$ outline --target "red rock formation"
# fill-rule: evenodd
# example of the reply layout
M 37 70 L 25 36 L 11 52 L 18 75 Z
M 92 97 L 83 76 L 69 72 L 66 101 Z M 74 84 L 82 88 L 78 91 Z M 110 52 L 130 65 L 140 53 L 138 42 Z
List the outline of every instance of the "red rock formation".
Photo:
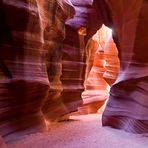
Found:
M 74 12 L 71 6 L 65 1 L 56 1 L 54 0 L 49 3 L 49 2 L 42 0 L 37 0 L 29 1 L 25 0 L 21 1 L 20 0 L 14 1 L 9 0 L 5 1 L 0 1 L 0 20 L 1 18 L 0 27 L 0 67 L 0 130 L 0 135 L 4 137 L 7 142 L 21 137 L 22 135 L 41 131 L 46 129 L 45 120 L 42 112 L 41 111 L 42 105 L 43 105 L 48 94 L 49 86 L 49 82 L 46 67 L 45 58 L 46 51 L 53 52 L 53 49 L 50 50 L 52 42 L 63 39 L 63 31 L 64 21 L 71 16 L 71 12 Z M 55 54 L 51 53 L 51 56 Z M 48 71 L 50 80 L 50 75 Z M 68 6 L 68 10 L 66 9 Z
M 108 89 L 109 87 L 104 78 L 107 78 L 115 81 L 116 78 L 118 73 L 119 68 L 119 64 L 118 55 L 117 49 L 112 39 L 111 34 L 111 30 L 106 27 L 103 25 L 101 29 L 91 38 L 87 44 L 86 48 L 87 58 L 86 63 L 87 61 L 86 71 L 85 82 L 84 84 L 85 90 L 82 94 L 83 101 L 83 105 L 88 106 L 88 113 L 92 113 L 97 112 L 97 111 L 105 102 L 108 97 Z
M 62 96 L 62 100 L 69 111 L 69 112 L 76 111 L 78 106 L 83 103 L 82 102 L 81 93 L 82 93 L 84 89 L 83 82 L 84 84 L 85 72 L 85 46 L 89 38 L 96 32 L 97 28 L 96 28 L 98 21 L 100 21 L 94 12 L 94 7 L 92 1 L 88 0 L 83 1 L 77 0 L 71 0 L 71 1 L 74 6 L 76 13 L 74 17 L 67 22 L 66 23 L 66 28 L 65 39 L 63 44 L 62 53 L 63 51 L 62 60 L 62 74 L 61 79 L 63 87 Z M 86 29 L 85 34 L 83 31 L 83 34 L 81 28 Z M 96 22 L 96 24 L 93 23 Z
M 0 95 L 4 103 L 1 108 L 2 110 L 0 117 L 0 134 L 8 141 L 16 138 L 21 135 L 44 130 L 46 128 L 44 118 L 45 116 L 48 121 L 54 120 L 60 116 L 76 109 L 81 102 L 81 94 L 83 87 L 83 79 L 82 75 L 84 67 L 83 58 L 79 45 L 79 36 L 77 32 L 79 28 L 85 24 L 89 28 L 88 19 L 92 13 L 92 9 L 90 10 L 87 4 L 80 3 L 84 9 L 88 9 L 87 18 L 82 15 L 81 25 L 76 26 L 66 24 L 68 29 L 69 25 L 71 30 L 76 38 L 72 42 L 68 42 L 69 45 L 74 44 L 70 47 L 77 50 L 73 50 L 74 59 L 68 59 L 66 62 L 66 56 L 69 56 L 69 52 L 66 51 L 63 60 L 63 74 L 61 79 L 63 83 L 63 87 L 60 80 L 61 72 L 61 54 L 64 50 L 61 51 L 61 46 L 60 42 L 63 40 L 64 34 L 64 24 L 68 17 L 70 18 L 74 11 L 67 0 L 59 1 L 52 0 L 49 4 L 46 0 L 22 1 L 17 0 L 17 3 L 8 0 L 0 3 L 1 16 L 1 37 L 0 41 L 1 51 L 0 61 L 1 65 L 0 70 L 0 82 L 1 88 Z M 68 72 L 64 73 L 64 71 L 68 71 L 67 64 L 68 65 L 77 71 L 70 85 L 68 84 L 67 77 L 71 77 Z M 66 38 L 65 43 L 68 38 L 69 34 L 66 33 Z M 80 15 L 82 11 L 77 11 Z M 50 90 L 49 87 L 49 80 L 50 82 Z M 61 92 L 63 89 L 62 95 L 61 97 Z M 73 91 L 76 93 L 71 93 Z M 75 21 L 77 25 L 77 21 Z
M 43 105 L 42 110 L 46 118 L 46 120 L 50 121 L 54 121 L 66 114 L 69 113 L 63 102 L 61 97 L 61 93 L 63 89 L 62 83 L 60 79 L 61 79 L 62 71 L 62 48 L 61 48 L 65 33 L 65 22 L 74 15 L 74 10 L 69 1 L 58 1 L 61 7 L 63 7 L 63 9 L 60 9 L 59 5 L 57 3 L 56 9 L 51 13 L 49 13 L 46 17 L 46 19 L 53 18 L 54 18 L 52 25 L 50 24 L 46 27 L 44 38 L 48 41 L 45 43 L 47 43 L 45 48 L 47 49 L 46 59 L 46 63 L 47 67 L 48 78 L 50 82 L 50 87 L 47 98 Z M 53 3 L 56 3 L 54 0 Z M 47 4 L 44 6 L 47 7 Z M 54 12 L 55 10 L 55 14 Z
M 147 36 L 148 32 L 148 29 L 145 29 L 148 24 L 148 2 L 144 0 L 137 0 L 139 1 L 133 0 L 129 1 L 121 0 L 116 1 L 112 0 L 108 1 L 102 0 L 97 1 L 98 11 L 99 14 L 102 13 L 103 22 L 108 26 L 112 27 L 113 31 L 114 39 L 119 51 L 120 65 L 120 71 L 116 81 L 112 86 L 110 93 L 109 101 L 103 115 L 103 125 L 110 126 L 134 133 L 148 133 L 148 54 L 146 54 L 147 50 L 147 46 L 148 40 Z
M 7 148 L 7 147 L 2 137 L 0 135 L 0 148 Z

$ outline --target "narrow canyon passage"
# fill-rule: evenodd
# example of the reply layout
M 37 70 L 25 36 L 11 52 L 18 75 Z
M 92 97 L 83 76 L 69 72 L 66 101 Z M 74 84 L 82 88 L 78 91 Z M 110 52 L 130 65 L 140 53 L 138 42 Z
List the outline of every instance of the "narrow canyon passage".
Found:
M 148 0 L 0 0 L 0 148 L 148 148 L 148 49 L 147 45 L 148 41 Z

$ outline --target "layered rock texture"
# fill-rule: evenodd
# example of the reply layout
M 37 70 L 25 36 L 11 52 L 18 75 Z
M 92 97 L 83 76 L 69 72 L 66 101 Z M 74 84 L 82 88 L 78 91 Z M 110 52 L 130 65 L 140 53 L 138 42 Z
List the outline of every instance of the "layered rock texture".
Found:
M 49 81 L 53 82 L 58 81 L 52 77 L 52 73 L 56 73 L 57 76 L 59 72 L 58 72 L 57 68 L 51 71 L 51 67 L 55 68 L 52 64 L 49 67 L 48 61 L 57 63 L 59 62 L 59 56 L 55 53 L 58 52 L 59 44 L 54 43 L 63 40 L 64 34 L 63 28 L 66 20 L 74 14 L 74 10 L 72 6 L 66 1 L 59 1 L 53 0 L 49 2 L 47 1 L 41 0 L 35 1 L 37 0 L 30 1 L 25 0 L 21 1 L 20 0 L 14 1 L 8 0 L 0 2 L 0 35 L 0 95 L 0 135 L 8 142 L 17 138 L 25 134 L 41 131 L 46 129 L 45 120 L 42 109 L 47 116 L 47 111 L 42 107 L 51 97 L 50 93 L 53 88 L 49 89 Z M 50 58 L 48 55 L 45 58 L 46 53 L 50 53 Z M 53 60 L 51 57 L 55 56 L 57 58 Z M 59 87 L 55 88 L 59 90 Z
M 81 105 L 82 104 L 82 100 L 81 95 L 84 90 L 85 71 L 86 65 L 86 56 L 85 47 L 88 40 L 96 31 L 98 27 L 99 21 L 100 21 L 94 12 L 95 12 L 95 7 L 92 2 L 93 1 L 87 0 L 83 1 L 77 0 L 71 0 L 71 1 L 74 6 L 76 13 L 74 17 L 68 21 L 66 23 L 66 28 L 65 39 L 63 43 L 62 54 L 62 71 L 61 80 L 63 87 L 62 96 L 62 100 L 65 104 L 66 108 L 68 108 L 69 112 L 74 111 L 76 111 L 77 107 Z
M 123 129 L 130 132 L 137 133 L 143 133 L 148 132 L 148 62 L 147 45 L 148 39 L 147 35 L 148 33 L 148 29 L 145 29 L 148 24 L 148 2 L 145 0 L 140 0 L 138 1 L 134 0 L 128 1 L 120 0 L 115 2 L 114 0 L 107 1 L 103 0 L 98 0 L 100 1 L 96 1 L 98 8 L 98 13 L 101 13 L 103 22 L 108 26 L 112 28 L 113 32 L 114 40 L 116 44 L 119 51 L 120 65 L 120 70 L 116 82 L 112 85 L 110 93 L 109 101 L 103 115 L 103 125 L 107 126 L 111 126 L 115 128 Z
M 66 22 L 66 26 L 65 31 L 63 24 L 57 29 L 61 30 L 53 37 L 56 31 L 55 26 L 51 36 L 55 42 L 52 42 L 52 46 L 50 47 L 50 51 L 48 52 L 47 61 L 48 77 L 50 82 L 49 99 L 47 99 L 43 107 L 43 111 L 46 116 L 47 120 L 55 120 L 64 115 L 77 110 L 77 109 L 82 103 L 81 93 L 83 92 L 84 88 L 83 84 L 85 75 L 85 45 L 88 39 L 94 31 L 92 31 L 92 25 L 95 26 L 92 22 L 94 19 L 91 18 L 91 16 L 94 12 L 94 7 L 92 1 L 88 0 L 84 2 L 77 0 L 71 0 L 72 3 L 75 9 L 75 14 L 73 18 Z M 61 45 L 61 39 L 63 39 L 59 36 L 65 34 L 65 38 Z M 55 24 L 59 24 L 58 20 Z M 59 22 L 62 23 L 64 22 Z
M 93 9 L 92 2 L 86 1 L 85 3 L 77 1 L 72 1 L 76 9 L 76 14 L 74 18 L 66 24 L 66 34 L 65 31 L 65 22 L 74 15 L 74 10 L 71 4 L 68 0 L 53 0 L 49 2 L 44 0 L 22 1 L 17 0 L 16 2 L 8 0 L 0 2 L 1 31 L 0 47 L 1 45 L 0 65 L 0 81 L 1 89 L 0 94 L 1 98 L 0 133 L 5 139 L 8 142 L 22 135 L 44 130 L 46 129 L 45 120 L 50 121 L 54 121 L 63 115 L 76 110 L 78 106 L 82 103 L 81 92 L 83 91 L 85 56 L 84 50 L 86 33 L 82 34 L 78 32 L 83 25 L 87 30 L 87 37 L 91 30 L 92 29 L 88 27 L 93 25 L 92 21 L 89 22 Z M 77 17 L 80 20 L 78 25 Z M 66 35 L 65 40 L 63 41 L 65 33 Z M 71 38 L 71 34 L 73 34 L 73 38 Z M 81 11 L 80 8 L 84 8 Z
M 110 53 L 113 57 L 118 53 L 103 49 L 114 49 L 112 42 L 109 37 L 107 44 L 101 43 L 98 49 L 95 42 L 95 54 L 93 62 L 90 62 L 93 66 L 87 70 L 85 85 L 86 91 L 93 88 L 98 89 L 102 88 L 106 91 L 107 82 L 111 85 L 111 89 L 108 103 L 103 116 L 103 125 L 126 130 L 131 132 L 138 133 L 148 132 L 148 58 L 147 49 L 148 37 L 147 39 L 148 30 L 144 28 L 148 27 L 148 2 L 145 0 L 120 0 L 116 1 L 112 0 L 108 1 L 104 0 L 87 0 L 83 1 L 77 0 L 50 0 L 51 1 L 43 0 L 4 0 L 0 2 L 0 94 L 0 135 L 7 143 L 24 135 L 41 131 L 46 130 L 46 121 L 54 121 L 63 115 L 76 110 L 78 106 L 82 103 L 81 94 L 84 88 L 83 86 L 85 75 L 85 58 L 86 60 L 85 46 L 87 42 L 98 29 L 104 24 L 113 29 L 113 39 L 118 49 L 120 62 L 120 68 L 119 75 L 115 72 L 118 68 L 115 61 L 111 58 Z M 98 80 L 104 85 L 100 87 L 97 81 L 94 87 L 90 86 L 88 82 L 94 77 L 98 79 L 98 75 L 102 78 Z M 66 21 L 74 15 L 76 10 L 75 17 L 67 22 Z M 104 55 L 106 55 L 106 64 L 103 63 Z M 113 85 L 112 84 L 117 76 L 117 79 Z M 75 11 L 71 3 L 74 3 Z
M 98 30 L 96 34 L 88 41 L 86 48 L 86 62 L 87 64 L 86 69 L 85 82 L 84 84 L 85 90 L 82 94 L 83 102 L 84 105 L 88 105 L 92 108 L 87 112 L 97 112 L 97 111 L 105 102 L 108 98 L 109 84 L 103 79 L 105 78 L 110 79 L 115 81 L 117 77 L 119 69 L 119 65 L 118 52 L 115 43 L 113 42 L 112 35 L 112 31 L 108 28 L 103 25 L 100 30 Z M 94 109 L 92 109 L 93 107 L 94 105 Z
M 63 40 L 65 37 L 65 22 L 75 14 L 74 9 L 69 1 L 55 1 L 55 0 L 52 2 L 54 5 L 52 9 L 51 7 L 51 12 L 46 14 L 46 20 L 50 21 L 51 20 L 53 21 L 52 26 L 50 23 L 45 29 L 44 37 L 46 41 L 44 47 L 47 51 L 46 58 L 46 62 L 48 78 L 50 83 L 50 88 L 48 92 L 48 95 L 43 105 L 42 110 L 46 118 L 46 120 L 50 121 L 54 121 L 61 117 L 69 112 L 64 103 L 62 100 L 61 93 L 63 89 L 62 82 L 61 83 L 62 69 L 62 44 Z M 44 5 L 45 8 L 42 9 L 44 9 L 47 7 L 49 2 L 46 2 Z M 51 4 L 51 2 L 50 1 L 50 3 L 49 8 Z

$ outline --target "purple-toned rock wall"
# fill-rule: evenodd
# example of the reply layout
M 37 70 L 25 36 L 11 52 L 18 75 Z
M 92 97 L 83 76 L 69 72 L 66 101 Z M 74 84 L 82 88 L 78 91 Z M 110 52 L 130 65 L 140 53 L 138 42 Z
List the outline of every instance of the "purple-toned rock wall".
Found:
M 86 66 L 86 58 L 85 47 L 88 40 L 97 30 L 98 26 L 98 24 L 100 24 L 98 17 L 94 12 L 95 12 L 95 8 L 91 0 L 80 1 L 78 0 L 71 0 L 71 1 L 74 6 L 76 13 L 73 18 L 66 22 L 66 28 L 65 39 L 63 43 L 62 54 L 62 74 L 61 79 L 63 87 L 62 95 L 62 99 L 65 103 L 70 112 L 76 110 L 78 106 L 83 103 L 82 102 L 81 95 L 84 89 L 85 70 Z
M 31 0 L 33 1 L 25 0 L 21 1 L 19 0 L 15 1 L 7 0 L 0 2 L 0 44 L 0 135 L 5 138 L 5 142 L 9 142 L 18 138 L 19 138 L 25 134 L 28 134 L 41 131 L 46 130 L 45 117 L 44 115 L 47 114 L 47 111 L 43 112 L 41 111 L 43 106 L 47 100 L 52 98 L 50 93 L 54 82 L 59 81 L 52 77 L 54 72 L 56 76 L 59 76 L 58 66 L 52 66 L 60 61 L 59 58 L 60 53 L 59 50 L 59 45 L 57 44 L 53 46 L 55 43 L 62 41 L 64 37 L 64 33 L 63 28 L 66 20 L 74 14 L 74 10 L 72 6 L 66 1 L 59 1 L 53 0 L 49 2 L 42 0 Z M 51 87 L 50 87 L 49 81 L 51 81 Z M 53 65 L 49 63 L 54 63 Z
M 107 1 L 103 0 L 99 0 L 95 2 L 97 2 L 98 10 L 98 14 L 102 13 L 103 22 L 108 26 L 112 27 L 113 32 L 114 40 L 117 46 L 119 53 L 120 65 L 120 69 L 119 74 L 115 83 L 111 87 L 109 100 L 107 106 L 103 115 L 103 125 L 107 126 L 111 126 L 115 128 L 122 129 L 129 132 L 138 133 L 148 133 L 148 63 L 147 44 L 148 40 L 147 36 L 148 32 L 148 29 L 145 29 L 148 24 L 148 2 L 144 0 L 140 0 L 138 1 L 134 0 L 128 1 L 120 0 L 115 2 L 114 0 Z

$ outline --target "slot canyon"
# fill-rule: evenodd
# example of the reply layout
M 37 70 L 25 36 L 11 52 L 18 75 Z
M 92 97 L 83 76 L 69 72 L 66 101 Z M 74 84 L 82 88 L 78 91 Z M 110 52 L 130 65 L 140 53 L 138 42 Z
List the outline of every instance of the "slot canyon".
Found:
M 147 44 L 148 42 L 148 0 L 0 0 L 0 148 L 99 148 L 147 148 L 148 142 L 148 54 Z

